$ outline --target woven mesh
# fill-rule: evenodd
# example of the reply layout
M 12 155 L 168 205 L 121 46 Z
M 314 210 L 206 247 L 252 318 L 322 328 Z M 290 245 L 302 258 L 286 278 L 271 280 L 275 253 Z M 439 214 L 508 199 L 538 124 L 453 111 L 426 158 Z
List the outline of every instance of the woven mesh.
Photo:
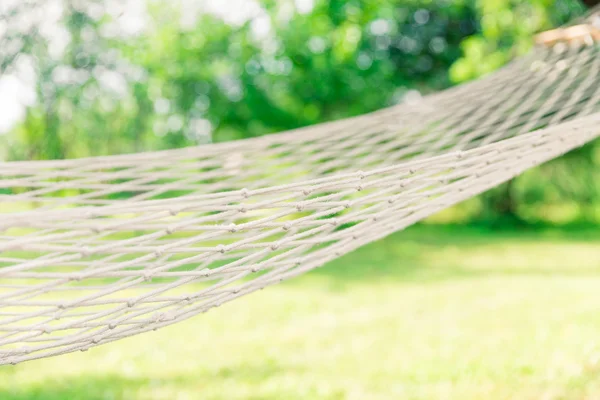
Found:
M 494 186 L 600 136 L 600 48 L 596 45 L 559 46 L 540 48 L 484 79 L 415 101 L 354 118 L 259 138 L 176 150 L 129 155 L 68 160 L 0 163 L 0 363 L 6 364 L 80 350 L 181 321 L 249 293 L 303 273 Z

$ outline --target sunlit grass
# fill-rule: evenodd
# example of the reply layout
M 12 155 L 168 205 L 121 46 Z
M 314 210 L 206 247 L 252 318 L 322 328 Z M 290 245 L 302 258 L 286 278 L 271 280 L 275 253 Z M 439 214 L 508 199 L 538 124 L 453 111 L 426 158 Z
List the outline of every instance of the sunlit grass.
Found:
M 598 230 L 575 231 L 497 232 L 474 228 L 435 228 L 415 227 L 361 249 L 307 275 L 238 300 L 183 323 L 79 353 L 0 368 L 0 399 L 394 399 L 595 399 L 600 392 L 600 236 Z

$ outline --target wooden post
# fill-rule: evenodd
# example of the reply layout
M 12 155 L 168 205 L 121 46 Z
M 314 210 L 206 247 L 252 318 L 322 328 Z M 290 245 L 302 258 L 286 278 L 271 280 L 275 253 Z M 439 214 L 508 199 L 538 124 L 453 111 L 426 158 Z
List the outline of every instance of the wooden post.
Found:
M 537 44 L 550 47 L 558 43 L 575 44 L 586 44 L 590 45 L 596 42 L 600 42 L 600 27 L 596 26 L 600 23 L 595 19 L 589 24 L 584 24 L 550 30 L 537 35 L 535 38 Z M 599 18 L 597 16 L 593 18 Z

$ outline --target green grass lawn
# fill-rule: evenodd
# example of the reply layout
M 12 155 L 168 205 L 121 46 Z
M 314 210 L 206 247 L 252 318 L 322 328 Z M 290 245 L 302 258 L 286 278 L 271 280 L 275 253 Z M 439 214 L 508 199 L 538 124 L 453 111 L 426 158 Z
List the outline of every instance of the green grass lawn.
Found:
M 11 366 L 0 367 L 0 399 L 422 399 L 600 399 L 600 229 L 491 232 L 482 228 L 438 227 L 418 226 L 363 248 L 307 275 L 237 300 L 208 313 L 170 327 L 78 353 Z

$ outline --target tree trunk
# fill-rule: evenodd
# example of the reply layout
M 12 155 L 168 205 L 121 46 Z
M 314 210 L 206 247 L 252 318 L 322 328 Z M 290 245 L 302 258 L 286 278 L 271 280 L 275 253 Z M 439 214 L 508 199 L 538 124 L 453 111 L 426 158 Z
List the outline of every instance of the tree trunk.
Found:
M 44 145 L 41 151 L 43 159 L 62 159 L 65 157 L 65 153 L 62 141 L 59 133 L 60 125 L 60 121 L 55 106 L 46 111 L 46 120 L 44 136 Z

